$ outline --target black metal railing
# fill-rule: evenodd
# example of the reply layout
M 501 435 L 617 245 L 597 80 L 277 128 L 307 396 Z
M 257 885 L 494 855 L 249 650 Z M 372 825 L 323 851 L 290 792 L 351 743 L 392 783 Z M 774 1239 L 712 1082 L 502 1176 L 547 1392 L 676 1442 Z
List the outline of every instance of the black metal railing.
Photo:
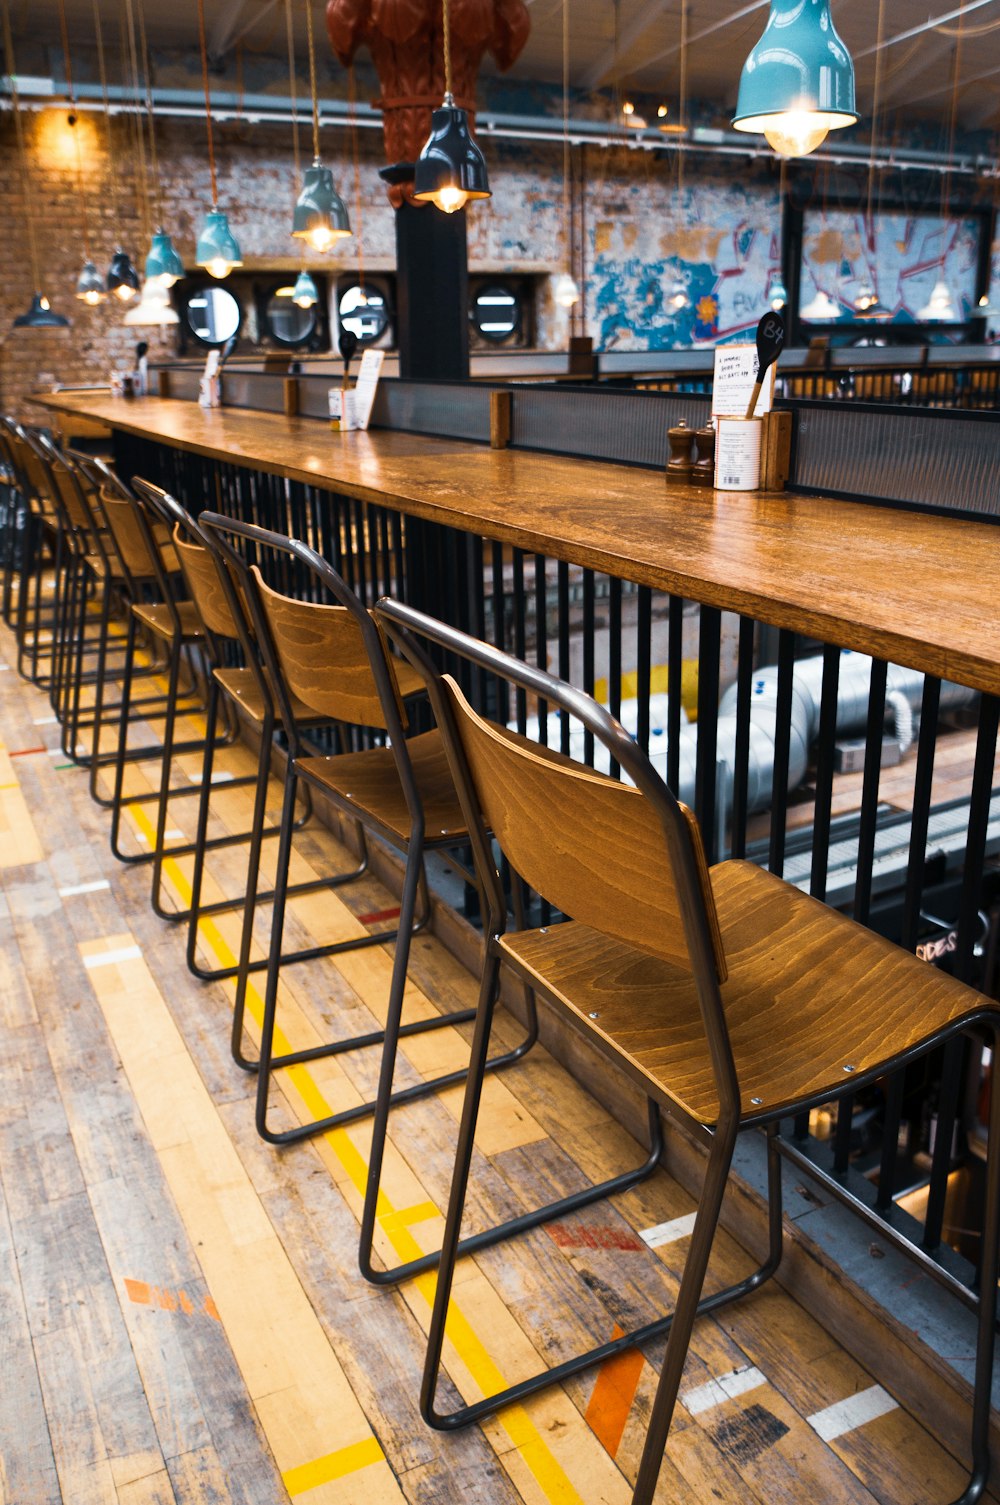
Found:
M 118 433 L 120 467 L 165 486 L 196 512 L 209 507 L 305 539 L 334 564 L 368 605 L 389 593 L 555 672 L 605 701 L 697 813 L 711 860 L 740 856 L 763 865 L 968 982 L 997 996 L 1000 916 L 1000 780 L 997 773 L 998 700 L 926 677 L 896 688 L 901 671 L 775 627 L 443 525 L 426 523 L 390 509 Z M 829 1116 L 820 1113 L 787 1126 L 788 1135 L 878 1218 L 927 1252 L 969 1294 L 975 1287 L 980 1126 L 989 1073 L 974 1041 L 951 1045 L 916 1079 L 906 1070 Z M 463 662 L 448 666 L 483 712 L 594 765 L 594 739 L 575 736 L 569 721 Z M 306 593 L 314 588 L 288 554 L 262 565 L 278 589 Z M 915 722 L 912 745 L 899 763 L 901 739 L 886 736 L 887 710 L 905 717 L 900 698 L 907 699 Z M 862 679 L 845 731 L 845 676 Z M 900 771 L 887 794 L 890 756 Z

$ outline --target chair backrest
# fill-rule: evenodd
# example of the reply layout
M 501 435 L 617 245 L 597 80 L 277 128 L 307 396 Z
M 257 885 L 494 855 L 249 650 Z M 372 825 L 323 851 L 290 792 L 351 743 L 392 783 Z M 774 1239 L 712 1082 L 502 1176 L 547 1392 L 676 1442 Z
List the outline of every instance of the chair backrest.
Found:
M 81 534 L 90 542 L 96 526 L 95 518 L 76 470 L 72 463 L 44 433 L 37 431 L 27 435 L 29 441 L 36 447 L 47 466 L 49 475 L 53 484 L 53 498 L 62 509 L 69 526 Z
M 174 496 L 152 483 L 137 476 L 132 479 L 133 490 L 160 530 L 169 536 L 173 552 L 177 559 L 189 593 L 204 627 L 211 634 L 229 640 L 241 639 L 240 627 L 234 617 L 234 608 L 238 613 L 238 605 L 222 576 L 224 567 L 194 517 Z
M 584 692 L 397 601 L 383 598 L 374 610 L 387 634 L 424 678 L 444 741 L 469 831 L 478 878 L 488 906 L 487 924 L 495 935 L 507 929 L 507 905 L 488 828 L 516 872 L 541 895 L 576 920 L 690 973 L 695 988 L 723 1112 L 739 1115 L 739 1090 L 720 991 L 728 971 L 707 865 L 695 817 L 675 799 L 638 746 L 609 712 Z M 428 643 L 573 716 L 606 747 L 634 787 L 623 784 L 483 718 L 473 708 L 452 676 L 439 674 L 427 650 Z
M 677 879 L 660 820 L 653 818 L 647 797 L 637 789 L 573 762 L 478 716 L 451 675 L 442 678 L 479 809 L 513 867 L 533 889 L 572 918 L 690 971 L 692 965 L 683 925 Z M 720 980 L 725 977 L 725 962 L 700 833 L 692 811 L 677 804 L 688 831 Z
M 338 721 L 389 731 L 385 711 L 374 679 L 362 627 L 357 615 L 347 607 L 303 601 L 278 593 L 266 584 L 257 564 L 251 570 L 283 674 L 293 694 L 317 714 Z M 396 687 L 395 696 L 400 720 L 405 727 L 405 713 Z M 390 681 L 395 688 L 395 677 L 389 665 Z
M 106 485 L 102 485 L 100 493 L 101 507 L 109 528 L 115 549 L 128 576 L 136 580 L 158 579 L 158 561 L 155 556 L 155 548 L 145 528 L 135 500 L 116 494 Z

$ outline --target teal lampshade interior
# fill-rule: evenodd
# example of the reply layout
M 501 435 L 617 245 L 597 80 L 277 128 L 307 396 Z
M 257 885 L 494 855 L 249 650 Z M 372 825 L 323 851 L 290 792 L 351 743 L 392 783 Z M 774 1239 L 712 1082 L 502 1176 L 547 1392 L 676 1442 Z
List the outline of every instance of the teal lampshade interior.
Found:
M 106 279 L 107 290 L 115 294 L 122 301 L 128 301 L 138 292 L 140 284 L 139 275 L 128 254 L 119 247 L 113 256 Z
M 43 294 L 35 292 L 29 311 L 13 320 L 13 328 L 69 328 L 69 320 L 53 311 L 50 306 L 48 300 Z
M 781 277 L 776 276 L 771 279 L 766 295 L 767 303 L 776 310 L 786 307 L 789 299 L 786 287 Z
M 810 113 L 828 117 L 826 129 L 853 124 L 858 118 L 855 99 L 855 77 L 852 57 L 834 27 L 829 0 L 772 0 L 766 29 L 746 60 L 741 77 L 734 127 L 746 131 L 765 131 L 767 118 L 788 113 Z
M 161 281 L 165 287 L 169 287 L 184 275 L 183 264 L 174 246 L 170 235 L 162 231 L 157 231 L 152 237 L 151 245 L 145 266 L 145 280 L 156 279 Z
M 417 200 L 432 202 L 447 212 L 460 208 L 470 199 L 485 199 L 491 196 L 485 158 L 471 134 L 466 111 L 454 105 L 451 96 L 446 96 L 443 106 L 433 112 L 431 133 L 418 158 L 414 178 L 414 196 Z
M 293 302 L 299 307 L 306 308 L 314 306 L 318 301 L 318 292 L 315 282 L 308 272 L 302 270 L 299 275 L 294 286 L 292 297 Z
M 196 261 L 199 266 L 204 266 L 213 276 L 224 277 L 231 270 L 242 265 L 240 246 L 229 228 L 227 214 L 214 208 L 206 216 L 196 247 Z
M 336 240 L 352 234 L 347 208 L 335 188 L 331 170 L 316 161 L 304 173 L 303 187 L 294 208 L 292 236 L 307 240 L 316 250 L 327 250 Z

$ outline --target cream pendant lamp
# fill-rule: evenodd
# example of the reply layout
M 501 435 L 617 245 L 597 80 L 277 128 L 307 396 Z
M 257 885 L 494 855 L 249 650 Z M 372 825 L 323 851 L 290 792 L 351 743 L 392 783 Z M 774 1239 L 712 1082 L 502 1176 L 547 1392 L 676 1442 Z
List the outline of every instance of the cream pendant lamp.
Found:
M 733 129 L 763 134 L 777 154 L 788 157 L 804 156 L 820 147 L 830 130 L 843 128 L 856 123 L 854 64 L 850 54 L 835 29 L 831 13 L 831 0 L 772 0 L 766 29 L 744 64 Z
M 431 133 L 422 149 L 415 168 L 413 198 L 419 201 L 431 203 L 449 215 L 460 210 L 471 200 L 487 199 L 491 197 L 485 160 L 469 129 L 467 111 L 456 106 L 452 90 L 452 72 L 449 0 L 442 0 L 445 93 L 441 107 L 433 111 Z
M 230 229 L 227 216 L 218 206 L 218 193 L 213 134 L 204 5 L 204 0 L 198 0 L 198 23 L 206 117 L 212 208 L 206 215 L 196 246 L 196 263 L 206 269 L 210 275 L 220 280 L 243 264 L 240 247 Z
M 70 320 L 52 311 L 48 298 L 40 290 L 40 275 L 31 192 L 32 183 L 20 109 L 17 75 L 9 11 L 9 0 L 2 0 L 4 52 L 11 94 L 23 194 L 24 215 L 28 236 L 29 262 L 35 291 L 28 311 L 13 320 L 14 328 L 67 328 Z
M 148 278 L 143 286 L 140 298 L 137 304 L 127 310 L 123 321 L 126 326 L 165 326 L 179 324 L 178 312 L 171 306 L 168 289 L 157 278 Z
M 823 289 L 818 289 L 816 294 L 812 300 L 801 308 L 800 317 L 807 322 L 818 323 L 830 323 L 838 321 L 842 315 L 840 307 Z
M 555 302 L 570 311 L 579 301 L 580 295 L 579 288 L 572 274 L 572 253 L 573 237 L 571 191 L 571 158 L 569 132 L 569 0 L 562 0 L 563 126 L 563 231 L 566 243 L 567 262 L 564 271 L 557 277 L 554 290 Z

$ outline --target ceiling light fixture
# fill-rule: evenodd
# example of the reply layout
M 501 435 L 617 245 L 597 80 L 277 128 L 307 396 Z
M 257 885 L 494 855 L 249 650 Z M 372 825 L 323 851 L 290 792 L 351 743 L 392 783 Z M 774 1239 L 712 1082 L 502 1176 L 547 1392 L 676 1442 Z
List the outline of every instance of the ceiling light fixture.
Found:
M 9 13 L 9 0 L 2 0 L 4 54 L 11 93 L 24 203 L 24 214 L 28 235 L 29 257 L 34 286 L 38 290 L 40 280 L 31 193 L 32 183 L 20 110 L 16 67 Z M 53 312 L 47 299 L 40 291 L 35 291 L 29 310 L 13 321 L 15 328 L 42 328 L 69 327 L 68 319 Z
M 737 109 L 732 125 L 738 131 L 762 133 L 777 154 L 788 157 L 805 156 L 820 147 L 830 130 L 852 125 L 859 119 L 855 104 L 855 78 L 852 58 L 833 25 L 830 0 L 772 0 L 766 30 L 748 57 L 741 76 Z
M 413 198 L 418 201 L 432 203 L 445 213 L 452 214 L 464 208 L 467 202 L 491 198 L 485 159 L 470 131 L 467 112 L 456 106 L 452 90 L 452 72 L 449 0 L 442 0 L 445 91 L 442 106 L 432 112 L 431 132 L 416 163 Z
M 316 251 L 324 254 L 339 240 L 352 234 L 347 208 L 334 187 L 332 171 L 320 161 L 319 114 L 312 8 L 312 0 L 305 0 L 306 7 L 313 120 L 313 163 L 305 171 L 303 185 L 294 209 L 292 236 L 303 240 Z
M 316 306 L 318 300 L 318 292 L 315 282 L 309 273 L 304 269 L 300 272 L 292 291 L 292 300 L 299 308 L 306 309 Z
M 198 0 L 198 23 L 206 117 L 212 208 L 206 216 L 196 247 L 196 263 L 204 268 L 214 277 L 221 280 L 243 264 L 240 247 L 229 227 L 227 215 L 218 208 L 217 176 L 215 163 L 204 7 L 204 0 Z

